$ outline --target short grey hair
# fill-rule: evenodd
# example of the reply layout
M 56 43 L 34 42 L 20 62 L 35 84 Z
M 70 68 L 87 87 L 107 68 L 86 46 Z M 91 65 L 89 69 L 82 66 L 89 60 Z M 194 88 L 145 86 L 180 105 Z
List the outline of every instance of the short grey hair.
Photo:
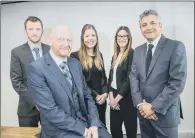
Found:
M 141 21 L 142 18 L 146 16 L 152 15 L 156 16 L 159 22 L 161 23 L 161 20 L 159 15 L 157 11 L 155 10 L 149 9 L 151 10 L 146 10 L 138 17 L 140 17 L 139 21 Z

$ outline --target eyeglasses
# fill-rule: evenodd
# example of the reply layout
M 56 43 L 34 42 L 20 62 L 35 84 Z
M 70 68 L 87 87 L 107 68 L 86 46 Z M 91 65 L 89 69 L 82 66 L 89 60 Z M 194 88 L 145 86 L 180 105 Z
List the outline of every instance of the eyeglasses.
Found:
M 122 35 L 124 36 L 118 35 L 117 34 L 117 39 L 119 39 L 123 38 L 123 40 L 127 40 L 129 38 L 128 35 Z

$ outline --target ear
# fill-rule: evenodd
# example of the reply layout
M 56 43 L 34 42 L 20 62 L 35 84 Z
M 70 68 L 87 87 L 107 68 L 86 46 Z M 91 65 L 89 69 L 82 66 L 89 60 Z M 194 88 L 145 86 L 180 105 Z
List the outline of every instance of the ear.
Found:
M 139 24 L 140 30 L 141 28 L 141 21 L 140 19 Z
M 162 24 L 160 22 L 159 24 L 162 29 Z
M 27 30 L 25 28 L 24 33 L 27 37 Z

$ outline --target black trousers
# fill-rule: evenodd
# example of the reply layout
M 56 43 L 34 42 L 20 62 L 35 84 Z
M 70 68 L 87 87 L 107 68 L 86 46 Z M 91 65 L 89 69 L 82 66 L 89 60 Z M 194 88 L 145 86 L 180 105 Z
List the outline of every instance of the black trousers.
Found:
M 106 126 L 106 114 L 105 116 L 106 112 L 107 103 L 105 102 L 104 104 L 100 105 L 96 103 L 97 109 L 98 109 L 99 117 L 100 121 Z
M 19 124 L 20 127 L 38 127 L 38 123 L 40 120 L 40 114 L 33 116 L 18 116 Z
M 110 127 L 111 133 L 113 138 L 123 138 L 122 125 L 124 121 L 124 124 L 126 131 L 127 138 L 136 138 L 137 132 L 137 110 L 133 105 L 133 103 L 130 95 L 127 95 L 129 96 L 123 98 L 119 103 L 120 107 L 120 110 L 116 110 L 110 109 Z M 113 94 L 115 98 L 117 94 L 118 94 L 116 90 L 113 90 Z

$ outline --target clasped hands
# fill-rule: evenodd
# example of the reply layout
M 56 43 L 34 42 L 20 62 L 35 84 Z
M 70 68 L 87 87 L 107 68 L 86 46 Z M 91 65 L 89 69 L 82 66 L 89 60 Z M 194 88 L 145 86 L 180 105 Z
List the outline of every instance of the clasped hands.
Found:
M 158 120 L 158 118 L 155 113 L 153 109 L 152 111 L 152 106 L 149 102 L 148 104 L 144 99 L 143 102 L 139 107 L 140 108 L 138 108 L 140 113 L 144 118 L 149 119 L 156 120 L 154 121 Z
M 104 103 L 105 103 L 106 100 L 108 96 L 108 94 L 106 93 L 99 95 L 96 96 L 96 103 L 100 105 Z
M 89 128 L 85 128 L 85 130 L 84 137 L 87 138 L 98 138 L 98 127 L 96 126 L 92 126 Z
M 116 110 L 120 110 L 120 107 L 119 102 L 123 97 L 122 96 L 118 94 L 114 99 L 113 94 L 110 94 L 110 98 L 109 96 L 110 99 L 109 104 L 111 108 L 111 109 Z

